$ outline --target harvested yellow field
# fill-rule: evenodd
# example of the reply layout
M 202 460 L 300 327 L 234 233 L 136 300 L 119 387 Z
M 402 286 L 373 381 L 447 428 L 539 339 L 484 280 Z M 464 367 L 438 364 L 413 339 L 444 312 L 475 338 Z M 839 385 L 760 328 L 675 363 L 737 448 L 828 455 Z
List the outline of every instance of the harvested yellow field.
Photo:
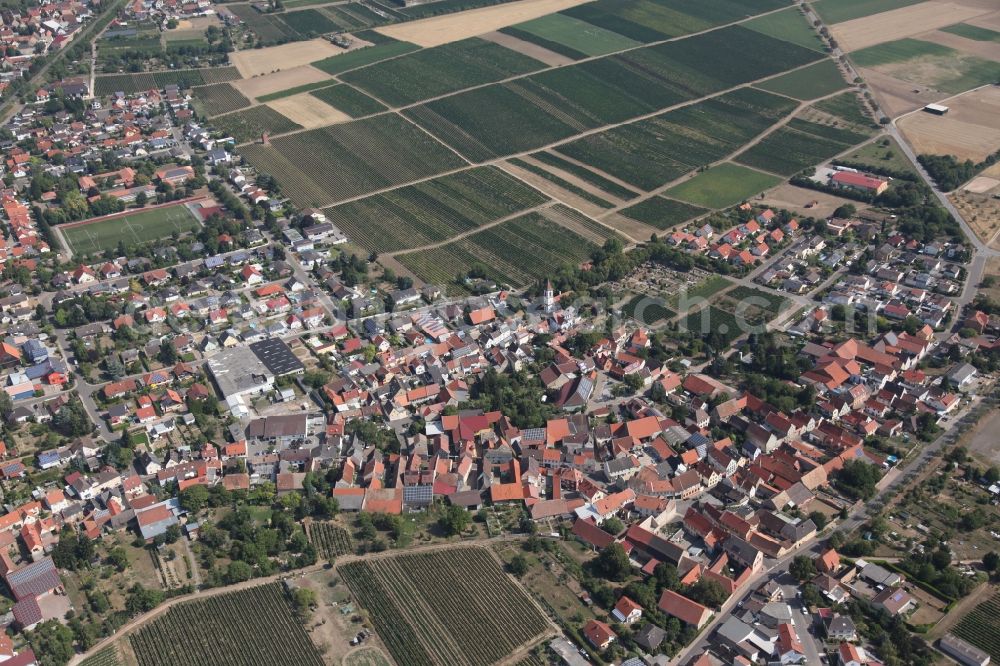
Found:
M 267 106 L 307 129 L 309 129 L 346 121 L 352 119 L 348 115 L 330 106 L 308 93 L 302 93 L 268 102 Z
M 492 6 L 378 28 L 377 31 L 385 35 L 425 47 L 432 47 L 476 36 L 582 4 L 591 0 L 522 0 L 514 2 Z
M 984 194 L 989 192 L 1000 185 L 1000 180 L 984 176 L 978 176 L 968 183 L 963 189 L 967 192 L 974 194 Z
M 830 27 L 841 48 L 847 53 L 878 44 L 909 37 L 990 13 L 988 9 L 968 6 L 952 2 L 939 2 L 932 0 L 923 3 L 872 15 L 836 24 Z
M 304 85 L 327 80 L 331 77 L 325 73 L 307 64 L 269 74 L 232 82 L 232 85 L 250 99 Z M 335 82 L 331 81 L 331 85 Z
M 323 39 L 315 39 L 307 41 L 296 42 L 259 49 L 251 49 L 230 53 L 230 60 L 238 69 L 244 78 L 248 78 L 277 71 L 290 69 L 342 53 L 344 50 Z
M 919 111 L 900 119 L 897 124 L 917 153 L 950 154 L 961 160 L 969 159 L 978 162 L 1000 149 L 1000 88 L 989 86 L 941 102 L 950 108 L 947 115 L 939 116 Z

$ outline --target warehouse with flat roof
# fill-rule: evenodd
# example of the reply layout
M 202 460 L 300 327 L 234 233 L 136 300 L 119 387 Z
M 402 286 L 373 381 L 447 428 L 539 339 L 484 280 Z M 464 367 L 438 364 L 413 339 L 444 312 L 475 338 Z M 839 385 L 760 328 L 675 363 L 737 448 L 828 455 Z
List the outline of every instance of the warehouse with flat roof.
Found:
M 236 396 L 248 396 L 264 394 L 274 388 L 275 375 L 268 367 L 250 348 L 239 346 L 221 352 L 208 359 L 207 368 L 217 388 L 224 399 Z

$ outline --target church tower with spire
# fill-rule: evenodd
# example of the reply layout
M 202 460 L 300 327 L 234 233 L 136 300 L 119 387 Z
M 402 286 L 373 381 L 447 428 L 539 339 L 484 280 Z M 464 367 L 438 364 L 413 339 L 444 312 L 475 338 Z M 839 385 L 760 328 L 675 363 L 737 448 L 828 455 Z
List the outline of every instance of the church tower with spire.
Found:
M 555 300 L 553 288 L 549 279 L 546 282 L 544 294 L 544 305 L 546 313 L 550 313 L 554 311 L 555 305 Z

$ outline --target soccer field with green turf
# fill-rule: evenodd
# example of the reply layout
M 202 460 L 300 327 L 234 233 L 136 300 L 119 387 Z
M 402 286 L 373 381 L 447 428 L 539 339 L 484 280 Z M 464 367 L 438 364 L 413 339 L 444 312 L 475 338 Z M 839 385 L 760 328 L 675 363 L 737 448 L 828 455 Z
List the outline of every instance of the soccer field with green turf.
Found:
M 77 255 L 90 255 L 99 254 L 118 246 L 119 241 L 124 241 L 126 247 L 170 237 L 175 231 L 182 234 L 198 227 L 198 221 L 189 209 L 183 204 L 136 212 L 131 214 L 72 227 L 63 227 L 61 230 L 73 252 Z

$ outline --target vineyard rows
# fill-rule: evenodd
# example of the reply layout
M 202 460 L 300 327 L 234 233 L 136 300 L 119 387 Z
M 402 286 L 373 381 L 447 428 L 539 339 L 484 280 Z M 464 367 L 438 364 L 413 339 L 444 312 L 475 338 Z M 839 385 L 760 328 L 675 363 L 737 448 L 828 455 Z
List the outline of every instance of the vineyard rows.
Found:
M 407 121 L 393 114 L 388 114 L 275 138 L 271 142 L 274 149 L 311 179 L 318 189 L 328 194 L 328 204 L 466 166 L 465 162 Z M 255 167 L 278 178 L 283 190 L 301 207 L 311 206 L 313 202 L 296 200 L 292 191 L 266 160 L 259 162 L 247 155 Z
M 654 227 L 661 230 L 665 230 L 705 213 L 707 209 L 659 196 L 655 196 L 640 203 L 620 211 L 621 215 Z
M 545 203 L 547 197 L 495 167 L 481 167 L 444 176 L 337 206 L 324 211 L 327 218 L 345 232 L 352 241 L 373 252 L 393 252 L 439 242 L 487 223 Z
M 518 152 L 528 151 L 587 130 L 628 120 L 682 102 L 714 93 L 817 60 L 821 54 L 738 26 L 731 26 L 678 41 L 639 49 L 553 69 L 512 81 L 467 91 L 409 109 L 406 114 L 472 161 L 482 161 Z
M 339 556 L 353 552 L 353 546 L 350 534 L 346 529 L 326 522 L 314 522 L 309 525 L 308 534 L 309 541 L 314 545 L 321 556 L 327 560 L 333 560 Z
M 560 152 L 643 189 L 653 189 L 698 168 L 725 157 L 762 132 L 794 108 L 795 104 L 786 98 L 749 88 L 742 88 L 722 96 L 710 99 L 647 119 L 588 136 L 560 147 Z
M 844 151 L 848 148 L 867 140 L 868 135 L 794 118 L 786 126 L 782 127 L 737 157 L 737 162 L 789 177 L 806 168 L 817 164 Z
M 557 219 L 566 213 L 555 207 L 546 211 L 529 213 L 437 248 L 398 255 L 397 259 L 423 281 L 434 284 L 446 284 L 454 281 L 457 275 L 464 275 L 475 265 L 481 266 L 490 278 L 500 283 L 522 286 L 550 274 L 558 267 L 565 264 L 577 265 L 587 260 L 598 244 L 559 223 Z M 591 221 L 589 231 L 596 240 L 606 240 L 613 232 Z
M 162 88 L 168 85 L 176 84 L 183 88 L 237 80 L 241 77 L 236 67 L 218 67 L 212 68 L 163 71 L 148 73 L 138 73 L 99 75 L 95 77 L 95 96 L 106 96 L 120 91 L 129 94 Z
M 392 105 L 401 106 L 471 87 L 542 69 L 546 65 L 534 59 L 497 44 L 477 38 L 471 38 L 427 49 L 349 72 L 341 76 L 343 80 Z
M 101 650 L 93 655 L 87 658 L 81 662 L 80 666 L 121 666 L 121 661 L 119 660 L 116 648 L 112 646 Z
M 384 111 L 386 107 L 381 103 L 365 94 L 346 84 L 338 84 L 312 91 L 308 93 L 314 97 L 354 118 L 366 116 Z
M 479 548 L 461 548 L 453 550 L 413 554 L 351 563 L 340 568 L 340 573 L 361 605 L 368 610 L 377 631 L 397 663 L 418 666 L 434 664 L 453 664 L 457 666 L 475 666 L 497 662 L 548 628 L 548 622 L 523 590 L 507 576 L 489 553 Z
M 995 660 L 1000 659 L 1000 595 L 996 595 L 987 601 L 978 605 L 964 617 L 952 631 L 958 637 L 987 652 Z
M 248 109 L 214 117 L 211 122 L 212 126 L 224 133 L 231 135 L 235 140 L 237 144 L 260 140 L 263 133 L 278 134 L 302 129 L 302 126 L 265 105 L 260 105 Z
M 205 116 L 214 116 L 239 110 L 250 106 L 250 101 L 229 83 L 224 82 L 195 88 L 193 92 L 197 106 Z
M 299 666 L 323 666 L 323 659 L 302 626 L 295 617 L 290 604 L 280 584 L 274 583 L 184 603 L 171 608 L 163 615 L 146 624 L 128 637 L 137 656 L 139 666 L 249 666 L 255 664 L 295 664 Z

